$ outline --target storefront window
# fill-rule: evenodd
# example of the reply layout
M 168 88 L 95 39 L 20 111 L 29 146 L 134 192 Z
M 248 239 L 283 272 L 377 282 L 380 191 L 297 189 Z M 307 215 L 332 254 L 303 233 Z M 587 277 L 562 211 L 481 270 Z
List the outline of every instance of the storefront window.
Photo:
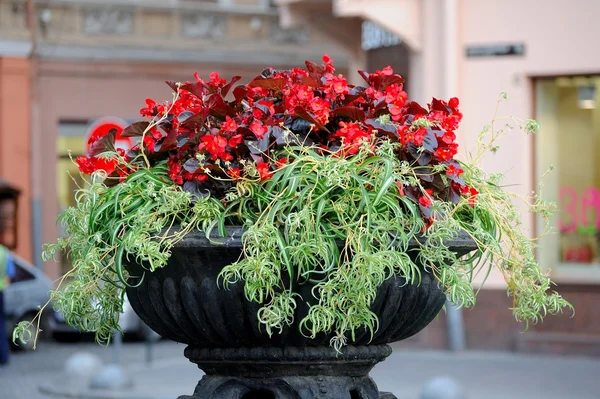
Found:
M 551 79 L 545 79 L 537 81 L 537 118 L 542 126 L 542 131 L 537 140 L 536 153 L 538 172 L 542 172 L 552 165 L 554 169 L 543 183 L 546 196 L 557 201 L 560 211 L 551 224 L 555 234 L 541 242 L 540 257 L 545 265 L 553 269 L 553 273 L 569 277 L 580 276 L 585 280 L 589 277 L 600 280 L 600 111 L 597 87 L 600 87 L 600 77 L 590 76 L 574 76 Z
M 79 173 L 78 168 L 74 163 L 75 157 L 85 154 L 85 139 L 88 127 L 88 121 L 84 122 L 62 122 L 59 124 L 57 144 L 57 187 L 58 203 L 59 207 L 58 212 L 60 213 L 70 206 L 75 205 L 75 193 L 78 188 L 83 186 L 86 183 Z M 66 273 L 72 266 L 67 256 L 63 254 L 60 259 L 61 273 Z M 65 235 L 65 231 L 59 230 L 61 236 Z

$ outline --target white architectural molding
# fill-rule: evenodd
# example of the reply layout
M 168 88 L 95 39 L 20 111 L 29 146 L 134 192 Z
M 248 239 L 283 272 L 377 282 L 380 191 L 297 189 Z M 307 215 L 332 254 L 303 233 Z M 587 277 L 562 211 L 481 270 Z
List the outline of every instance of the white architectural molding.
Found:
M 182 36 L 190 38 L 220 39 L 226 36 L 226 17 L 223 15 L 212 15 L 204 13 L 194 13 L 192 14 L 185 14 L 181 15 L 181 32 Z
M 157 0 L 153 1 L 149 0 L 53 0 L 49 3 L 53 6 L 62 6 L 71 7 L 75 6 L 108 7 L 112 8 L 119 7 L 126 7 L 144 10 L 168 11 L 179 10 L 184 10 L 210 12 L 226 14 L 249 15 L 270 15 L 275 16 L 277 11 L 268 7 L 265 8 L 262 4 L 256 5 L 245 5 L 222 3 L 208 3 L 191 1 L 171 0 Z M 43 0 L 43 4 L 47 5 L 49 0 Z
M 29 41 L 13 40 L 0 40 L 0 57 L 17 57 L 21 58 L 26 57 L 30 54 L 32 47 L 31 43 Z
M 129 34 L 133 32 L 134 28 L 134 15 L 133 10 L 125 8 L 97 7 L 87 7 L 82 10 L 83 18 L 82 31 L 87 34 Z
M 185 50 L 157 50 L 152 48 L 126 47 L 99 47 L 65 45 L 52 45 L 42 44 L 38 49 L 38 54 L 42 59 L 53 60 L 95 61 L 144 62 L 187 63 L 195 63 L 227 65 L 262 66 L 266 65 L 277 66 L 302 66 L 307 59 L 319 60 L 322 54 L 318 53 L 284 53 L 280 51 L 266 52 L 232 50 L 227 48 L 197 49 L 193 51 Z M 344 67 L 348 65 L 348 58 L 340 54 L 332 54 L 335 58 L 337 67 Z
M 270 27 L 270 39 L 278 43 L 304 44 L 309 42 L 309 38 L 308 33 L 305 27 L 285 28 L 279 23 L 274 20 Z

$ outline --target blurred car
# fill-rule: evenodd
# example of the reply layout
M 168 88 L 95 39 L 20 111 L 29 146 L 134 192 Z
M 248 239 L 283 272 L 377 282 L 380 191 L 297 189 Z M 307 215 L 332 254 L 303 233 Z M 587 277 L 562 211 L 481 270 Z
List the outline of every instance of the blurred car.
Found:
M 12 282 L 5 290 L 5 310 L 7 317 L 7 330 L 9 337 L 12 343 L 12 332 L 17 323 L 23 321 L 32 321 L 38 312 L 40 307 L 47 303 L 50 297 L 49 291 L 53 288 L 52 282 L 42 271 L 16 255 L 12 254 L 14 260 L 16 275 Z M 40 327 L 43 334 L 48 334 L 51 327 L 50 319 L 53 312 L 50 305 L 42 316 L 40 322 Z M 16 348 L 23 350 L 32 350 L 34 343 L 32 339 L 27 342 L 19 341 Z M 35 334 L 37 322 L 30 329 L 31 333 Z
M 162 338 L 159 334 L 150 329 L 137 315 L 134 311 L 126 297 L 125 296 L 124 308 L 119 318 L 119 326 L 125 334 L 140 340 L 147 340 L 152 342 L 156 342 Z M 81 339 L 83 334 L 85 334 L 70 326 L 66 323 L 64 318 L 60 312 L 54 312 L 51 322 L 52 337 L 59 342 L 75 342 Z

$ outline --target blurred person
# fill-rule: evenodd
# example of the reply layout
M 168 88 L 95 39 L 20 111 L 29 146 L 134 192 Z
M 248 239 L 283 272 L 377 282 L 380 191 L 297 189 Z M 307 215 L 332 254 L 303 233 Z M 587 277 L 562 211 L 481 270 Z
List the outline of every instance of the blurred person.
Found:
M 6 318 L 4 306 L 4 291 L 11 281 L 15 276 L 15 265 L 9 250 L 7 248 L 0 244 L 0 366 L 8 363 L 9 357 L 9 346 L 6 328 Z

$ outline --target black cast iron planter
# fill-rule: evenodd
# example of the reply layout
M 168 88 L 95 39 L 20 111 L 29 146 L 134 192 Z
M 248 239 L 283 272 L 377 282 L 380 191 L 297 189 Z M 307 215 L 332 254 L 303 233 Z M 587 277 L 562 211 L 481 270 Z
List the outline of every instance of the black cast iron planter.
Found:
M 407 338 L 419 332 L 431 322 L 440 311 L 445 301 L 445 296 L 438 284 L 429 273 L 423 272 L 420 284 L 406 284 L 402 277 L 390 278 L 380 287 L 372 309 L 379 319 L 379 327 L 372 338 L 366 330 L 357 333 L 356 339 L 339 354 L 328 344 L 333 335 L 322 334 L 315 339 L 309 339 L 300 333 L 298 325 L 307 313 L 308 304 L 315 303 L 310 284 L 301 285 L 298 291 L 304 301 L 298 301 L 293 325 L 270 337 L 260 328 L 256 313 L 260 306 L 245 299 L 242 283 L 232 284 L 227 291 L 217 284 L 217 276 L 223 267 L 239 259 L 242 247 L 241 228 L 228 228 L 226 239 L 220 239 L 222 245 L 211 244 L 202 233 L 192 233 L 174 247 L 167 267 L 146 274 L 139 287 L 127 289 L 128 298 L 134 310 L 151 328 L 166 338 L 188 344 L 184 355 L 206 373 L 197 386 L 193 396 L 183 396 L 179 399 L 357 399 L 395 398 L 390 394 L 381 394 L 368 374 L 375 364 L 385 359 L 392 351 L 387 344 Z M 461 256 L 475 249 L 475 243 L 466 236 L 460 236 L 446 244 Z M 132 275 L 140 275 L 142 271 L 140 265 L 127 265 Z M 409 255 L 417 262 L 417 251 L 409 251 Z M 129 283 L 136 286 L 140 281 L 133 277 Z

